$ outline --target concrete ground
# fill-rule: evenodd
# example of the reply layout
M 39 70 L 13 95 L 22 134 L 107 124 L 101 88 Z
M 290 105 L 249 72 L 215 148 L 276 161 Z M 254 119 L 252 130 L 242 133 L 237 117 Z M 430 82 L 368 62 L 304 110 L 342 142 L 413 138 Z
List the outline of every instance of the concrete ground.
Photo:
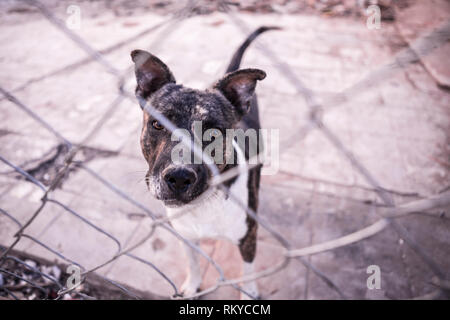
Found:
M 450 162 L 450 97 L 447 81 L 449 43 L 439 51 L 363 90 L 346 103 L 325 111 L 324 122 L 399 204 L 433 195 L 448 187 Z M 246 54 L 242 67 L 262 68 L 269 75 L 257 87 L 263 127 L 279 130 L 280 144 L 295 140 L 292 146 L 280 150 L 280 166 L 277 174 L 262 176 L 259 215 L 298 248 L 337 238 L 367 226 L 376 221 L 383 204 L 372 187 L 320 131 L 311 129 L 305 137 L 292 136 L 295 130 L 308 122 L 308 108 L 303 99 L 277 68 L 255 45 Z M 87 54 L 37 12 L 17 10 L 1 16 L 0 87 L 10 92 L 70 141 L 80 143 L 117 97 L 118 79 L 97 62 L 89 62 L 53 75 L 39 78 L 85 58 Z M 271 49 L 311 89 L 321 97 L 345 90 L 384 64 L 411 41 L 450 17 L 447 2 L 437 0 L 439 19 L 426 20 L 414 34 L 407 11 L 401 11 L 396 22 L 382 22 L 380 30 L 369 30 L 362 18 L 330 18 L 314 15 L 238 14 L 252 29 L 262 25 L 278 25 L 284 29 L 263 34 L 258 43 Z M 97 50 L 105 50 L 105 60 L 127 75 L 125 88 L 131 93 L 135 84 L 129 54 L 135 48 L 147 49 L 157 55 L 171 68 L 178 82 L 196 88 L 205 88 L 221 76 L 233 52 L 245 36 L 225 13 L 189 17 L 172 29 L 159 29 L 136 38 L 115 49 L 106 49 L 137 34 L 168 17 L 145 12 L 116 17 L 112 12 L 82 6 L 81 29 L 73 31 Z M 330 277 L 348 297 L 356 299 L 371 298 L 406 299 L 432 292 L 432 272 L 390 227 L 378 234 L 355 244 L 309 257 L 311 263 Z M 146 166 L 139 148 L 141 110 L 136 103 L 124 99 L 98 133 L 77 157 L 116 186 L 158 214 L 164 214 L 162 206 L 147 193 L 144 181 Z M 80 168 L 74 171 L 51 196 L 116 237 L 125 247 L 136 242 L 149 231 L 151 220 L 140 210 L 116 195 Z M 26 232 L 89 269 L 107 260 L 119 249 L 113 241 L 50 202 Z M 58 142 L 55 137 L 8 100 L 0 97 L 0 155 L 15 164 L 31 169 L 53 156 Z M 316 276 L 297 261 L 292 261 L 285 270 L 258 280 L 262 297 L 268 299 L 335 299 L 339 296 Z M 450 277 L 450 224 L 448 208 L 440 208 L 441 215 L 414 214 L 397 220 Z M 41 191 L 12 172 L 10 168 L 0 162 L 0 207 L 24 223 L 40 204 Z M 175 237 L 158 228 L 153 237 L 132 252 L 136 255 L 151 261 L 179 286 L 185 277 L 184 254 Z M 147 265 L 127 257 L 122 257 L 97 272 L 139 289 L 165 295 L 174 293 L 166 281 Z M 223 268 L 228 279 L 239 276 L 240 260 L 238 250 L 227 243 L 206 241 L 201 245 Z M 268 232 L 260 227 L 256 265 L 258 271 L 278 263 L 282 257 L 281 247 Z M 12 244 L 17 225 L 0 215 L 0 245 Z M 366 268 L 375 264 L 381 268 L 381 290 L 368 290 Z M 27 239 L 22 239 L 16 248 L 51 259 L 57 257 Z M 224 287 L 204 298 L 238 298 L 238 293 L 232 288 Z M 203 289 L 215 283 L 217 272 L 203 260 L 205 273 Z M 417 22 L 430 9 L 410 7 L 402 10 L 416 10 Z M 64 6 L 51 10 L 62 20 L 67 16 Z M 43 182 L 52 172 L 46 171 L 40 177 Z

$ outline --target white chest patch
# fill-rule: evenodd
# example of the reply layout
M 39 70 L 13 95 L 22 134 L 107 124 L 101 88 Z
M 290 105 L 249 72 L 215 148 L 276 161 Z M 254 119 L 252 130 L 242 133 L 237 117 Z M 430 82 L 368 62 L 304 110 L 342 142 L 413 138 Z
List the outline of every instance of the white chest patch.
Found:
M 167 214 L 171 220 L 172 226 L 184 237 L 191 240 L 197 240 L 206 238 L 215 239 L 225 239 L 237 244 L 245 235 L 247 231 L 246 214 L 245 210 L 231 199 L 226 197 L 225 193 L 219 190 L 207 190 L 199 198 L 188 204 L 180 207 L 172 208 L 166 208 Z M 230 192 L 234 195 L 239 197 L 242 204 L 248 205 L 248 172 L 241 173 L 231 187 Z M 233 140 L 233 145 L 237 155 L 239 166 L 246 166 L 245 158 L 243 153 Z

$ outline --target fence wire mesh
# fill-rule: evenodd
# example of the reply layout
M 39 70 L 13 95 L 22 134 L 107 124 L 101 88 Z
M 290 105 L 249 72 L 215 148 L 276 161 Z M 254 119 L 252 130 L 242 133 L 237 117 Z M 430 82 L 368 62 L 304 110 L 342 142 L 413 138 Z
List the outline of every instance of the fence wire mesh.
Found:
M 30 286 L 42 292 L 45 298 L 62 299 L 69 291 L 84 299 L 96 299 L 76 290 L 77 286 L 69 287 L 48 273 L 42 271 L 13 255 L 14 248 L 25 238 L 40 246 L 68 264 L 78 266 L 82 271 L 82 283 L 96 271 L 109 265 L 123 256 L 139 261 L 158 273 L 173 291 L 171 298 L 190 299 L 210 293 L 222 286 L 231 286 L 253 298 L 241 288 L 241 283 L 271 276 L 283 270 L 294 260 L 318 276 L 326 285 L 343 299 L 349 298 L 331 276 L 318 269 L 306 258 L 311 255 L 332 250 L 358 242 L 389 228 L 398 234 L 432 271 L 437 278 L 435 295 L 449 290 L 446 272 L 409 233 L 397 219 L 412 213 L 450 205 L 450 191 L 446 191 L 429 198 L 396 205 L 391 195 L 340 139 L 321 119 L 329 109 L 349 101 L 391 75 L 407 68 L 424 56 L 446 43 L 450 38 L 450 22 L 444 23 L 440 28 L 417 40 L 411 45 L 397 53 L 391 60 L 348 89 L 325 100 L 319 99 L 292 70 L 286 62 L 279 57 L 260 39 L 254 46 L 261 51 L 286 80 L 296 88 L 298 96 L 303 98 L 309 109 L 309 120 L 294 131 L 281 150 L 285 150 L 305 137 L 313 130 L 319 130 L 324 136 L 371 186 L 385 206 L 376 222 L 366 227 L 336 239 L 302 248 L 296 248 L 287 238 L 249 208 L 240 199 L 239 195 L 230 194 L 231 198 L 277 241 L 283 258 L 279 263 L 259 272 L 236 279 L 227 279 L 220 265 L 197 244 L 182 237 L 170 224 L 171 219 L 157 214 L 144 204 L 138 201 L 83 162 L 76 159 L 76 155 L 89 146 L 89 142 L 100 132 L 124 100 L 128 99 L 136 103 L 134 93 L 127 91 L 124 84 L 133 69 L 122 72 L 106 59 L 105 55 L 148 33 L 159 32 L 157 39 L 149 46 L 153 50 L 167 39 L 169 34 L 181 26 L 182 22 L 198 13 L 199 4 L 194 0 L 188 1 L 184 7 L 166 20 L 151 26 L 130 39 L 115 44 L 103 50 L 96 50 L 88 42 L 68 28 L 41 1 L 27 0 L 26 2 L 35 7 L 52 25 L 86 53 L 87 57 L 39 77 L 32 78 L 12 91 L 0 86 L 0 94 L 53 135 L 66 152 L 54 177 L 46 185 L 23 168 L 24 164 L 15 164 L 0 154 L 0 161 L 24 178 L 20 183 L 31 183 L 41 190 L 40 204 L 24 223 L 19 222 L 14 213 L 0 208 L 0 213 L 18 226 L 11 243 L 2 249 L 0 256 L 0 273 L 23 281 Z M 78 68 L 90 62 L 97 62 L 105 71 L 117 78 L 117 95 L 101 118 L 78 144 L 73 143 L 34 110 L 33 105 L 24 103 L 15 94 L 36 83 Z M 151 219 L 149 232 L 137 242 L 124 244 L 100 224 L 91 222 L 73 207 L 53 197 L 54 192 L 74 167 L 85 171 L 91 179 L 96 180 L 122 200 L 129 203 Z M 109 259 L 94 267 L 88 268 L 64 255 L 57 249 L 41 241 L 38 237 L 27 234 L 27 230 L 51 203 L 77 219 L 78 223 L 87 225 L 110 240 L 116 252 Z M 183 296 L 174 281 L 160 268 L 153 263 L 131 252 L 151 239 L 157 228 L 163 228 L 205 258 L 217 271 L 219 275 L 216 284 L 191 296 Z M 227 1 L 218 1 L 219 7 L 246 36 L 253 30 L 230 8 Z M 210 184 L 213 188 L 224 188 L 222 183 L 242 173 L 240 166 L 221 175 L 215 165 L 211 165 L 210 170 L 215 174 Z M 4 269 L 9 261 L 14 261 L 35 275 L 34 280 L 27 279 L 11 270 Z M 175 131 L 176 126 L 150 106 L 146 105 L 145 110 L 159 120 L 170 131 Z M 116 287 L 131 299 L 142 298 L 139 294 L 104 276 L 99 277 Z M 51 297 L 43 281 L 44 278 L 56 286 L 58 291 L 56 296 Z M 14 299 L 19 299 L 10 288 L 0 282 L 0 289 Z M 201 155 L 202 150 L 193 150 Z M 254 167 L 249 165 L 245 170 Z

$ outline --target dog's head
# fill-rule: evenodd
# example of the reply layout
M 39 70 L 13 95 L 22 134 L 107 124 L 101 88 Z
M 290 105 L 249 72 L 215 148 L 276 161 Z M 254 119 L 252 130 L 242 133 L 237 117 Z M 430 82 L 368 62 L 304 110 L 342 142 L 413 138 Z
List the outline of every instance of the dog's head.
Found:
M 249 110 L 257 80 L 262 80 L 266 76 L 263 71 L 255 69 L 243 69 L 226 75 L 211 88 L 201 91 L 184 87 L 176 83 L 175 79 L 168 67 L 159 59 L 146 51 L 135 50 L 130 53 L 134 64 L 137 83 L 136 94 L 142 107 L 148 105 L 166 118 L 178 128 L 182 129 L 192 137 L 198 136 L 198 124 L 201 123 L 200 140 L 210 143 L 218 135 L 225 136 L 226 129 L 232 129 Z M 140 139 L 142 151 L 149 167 L 146 177 L 147 184 L 150 190 L 156 198 L 162 200 L 166 206 L 179 206 L 193 201 L 208 189 L 208 181 L 211 176 L 211 171 L 204 161 L 187 163 L 175 163 L 173 159 L 174 149 L 181 144 L 179 140 L 173 138 L 172 132 L 167 129 L 153 116 L 144 107 L 143 114 L 143 126 Z M 227 159 L 227 151 L 230 143 L 223 139 L 222 149 L 215 148 L 213 152 L 224 154 L 220 155 L 213 153 L 214 159 Z M 223 171 L 227 166 L 226 161 L 216 163 L 218 170 Z M 203 148 L 208 146 L 204 143 Z

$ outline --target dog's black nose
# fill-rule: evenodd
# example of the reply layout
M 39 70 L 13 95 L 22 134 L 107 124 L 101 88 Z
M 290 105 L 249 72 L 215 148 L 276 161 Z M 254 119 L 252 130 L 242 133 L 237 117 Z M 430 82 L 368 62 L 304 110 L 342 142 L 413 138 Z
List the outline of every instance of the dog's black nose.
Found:
M 170 190 L 174 192 L 184 192 L 188 190 L 196 181 L 197 177 L 194 171 L 190 169 L 186 168 L 181 168 L 179 169 L 175 169 L 165 173 L 163 178 Z

